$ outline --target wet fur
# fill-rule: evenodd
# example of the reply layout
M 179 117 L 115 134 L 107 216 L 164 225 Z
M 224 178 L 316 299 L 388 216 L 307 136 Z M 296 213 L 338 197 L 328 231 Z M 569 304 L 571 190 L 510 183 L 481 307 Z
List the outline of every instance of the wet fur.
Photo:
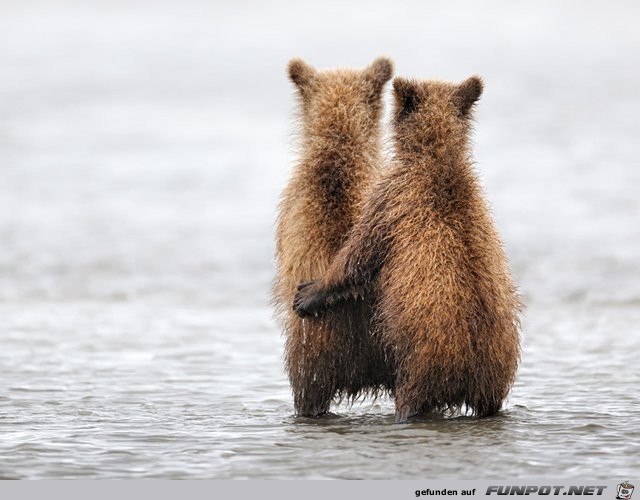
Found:
M 395 109 L 394 118 L 395 162 L 375 188 L 349 238 L 325 274 L 318 281 L 301 285 L 293 306 L 301 316 L 321 314 L 359 297 L 374 304 L 377 318 L 375 324 L 395 371 L 396 420 L 402 422 L 415 415 L 433 412 L 455 412 L 465 408 L 482 417 L 498 412 L 513 383 L 519 360 L 519 314 L 521 305 L 509 272 L 507 260 L 472 166 L 469 142 L 472 107 L 482 93 L 482 80 L 474 76 L 459 85 L 433 81 L 419 81 L 397 78 L 394 82 Z
M 320 72 L 296 58 L 288 66 L 289 77 L 296 86 L 299 102 L 299 159 L 281 199 L 276 232 L 276 275 L 273 298 L 285 337 L 285 364 L 293 394 L 296 413 L 305 416 L 316 416 L 328 411 L 332 400 L 344 397 L 352 399 L 365 394 L 377 394 L 392 378 L 386 370 L 381 343 L 370 334 L 371 304 L 367 301 L 344 301 L 322 317 L 312 321 L 300 319 L 291 308 L 297 284 L 325 273 L 332 259 L 345 242 L 348 233 L 359 216 L 368 193 L 380 170 L 380 122 L 382 111 L 382 90 L 392 75 L 392 63 L 386 59 L 379 59 L 362 71 L 342 69 Z

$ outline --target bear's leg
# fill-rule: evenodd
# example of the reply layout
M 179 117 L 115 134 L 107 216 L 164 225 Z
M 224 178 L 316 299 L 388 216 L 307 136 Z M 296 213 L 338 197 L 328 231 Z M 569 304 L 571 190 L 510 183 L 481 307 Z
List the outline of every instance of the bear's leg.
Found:
M 396 380 L 395 400 L 396 404 L 396 422 L 404 422 L 413 416 L 429 414 L 440 409 L 442 395 L 438 391 L 438 384 L 434 384 L 434 377 L 438 374 L 432 372 L 418 354 L 409 353 L 400 364 Z
M 332 394 L 320 387 L 314 384 L 309 384 L 305 387 L 300 387 L 294 391 L 294 407 L 297 415 L 307 417 L 317 417 L 327 413 L 329 411 L 332 398 Z
M 490 398 L 485 398 L 475 401 L 470 405 L 472 409 L 477 416 L 481 418 L 488 417 L 494 415 L 500 411 L 502 404 L 502 400 L 497 400 L 493 398 L 489 397 Z
M 415 416 L 418 412 L 420 408 L 420 403 L 412 392 L 408 389 L 409 385 L 406 381 L 396 381 L 395 402 L 395 419 L 396 423 L 404 423 L 411 417 Z
M 341 376 L 344 371 L 344 356 L 348 356 L 344 346 L 348 339 L 343 340 L 338 323 L 331 317 L 310 321 L 293 317 L 286 345 L 286 365 L 293 394 L 296 414 L 303 416 L 313 417 L 329 412 L 331 402 L 338 392 L 340 385 Z
M 399 423 L 405 422 L 410 418 L 414 416 L 423 416 L 428 415 L 434 412 L 437 406 L 432 401 L 428 399 L 425 401 L 419 401 L 417 404 L 412 402 L 408 404 L 402 400 L 398 405 L 398 399 L 396 399 L 396 422 Z
M 396 403 L 395 418 L 395 423 L 407 423 L 408 419 L 418 414 L 418 412 L 414 406 L 406 404 L 400 404 Z
M 334 362 L 327 352 L 319 355 L 308 353 L 297 365 L 294 373 L 290 373 L 290 378 L 294 399 L 294 407 L 297 415 L 308 417 L 315 417 L 329 412 L 331 402 L 337 391 L 337 383 L 332 369 Z

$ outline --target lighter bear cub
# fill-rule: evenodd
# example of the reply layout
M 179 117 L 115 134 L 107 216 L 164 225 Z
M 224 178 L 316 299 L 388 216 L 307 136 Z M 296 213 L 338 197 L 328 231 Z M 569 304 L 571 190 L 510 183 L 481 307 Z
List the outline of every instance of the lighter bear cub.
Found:
M 507 260 L 472 166 L 469 135 L 473 108 L 484 88 L 480 78 L 472 77 L 458 85 L 438 81 L 394 80 L 395 106 L 393 120 L 395 151 L 395 163 L 377 184 L 343 248 L 339 251 L 326 272 L 316 276 L 317 281 L 301 284 L 293 306 L 301 317 L 324 314 L 359 296 L 374 305 L 376 321 L 386 354 L 393 364 L 396 419 L 400 423 L 412 416 L 433 412 L 456 412 L 464 407 L 481 417 L 492 415 L 500 409 L 513 383 L 519 360 L 519 322 L 520 302 L 508 268 Z
M 344 397 L 351 398 L 384 390 L 392 379 L 387 369 L 381 342 L 371 332 L 371 305 L 368 300 L 342 302 L 314 321 L 304 321 L 294 313 L 291 306 L 298 283 L 324 274 L 361 213 L 362 207 L 372 185 L 378 176 L 381 162 L 380 126 L 383 88 L 392 76 L 392 62 L 380 57 L 362 71 L 348 70 L 318 71 L 299 59 L 292 60 L 288 67 L 289 77 L 295 85 L 299 99 L 299 160 L 281 197 L 276 232 L 276 274 L 273 299 L 285 335 L 285 364 L 293 394 L 296 414 L 304 416 L 316 416 L 328 411 L 332 399 Z

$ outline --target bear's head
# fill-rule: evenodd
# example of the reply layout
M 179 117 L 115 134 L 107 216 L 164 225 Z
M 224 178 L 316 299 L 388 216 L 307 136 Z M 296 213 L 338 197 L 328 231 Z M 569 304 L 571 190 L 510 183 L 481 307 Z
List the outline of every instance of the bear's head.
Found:
M 392 62 L 386 58 L 378 58 L 369 66 L 362 70 L 339 69 L 327 71 L 319 71 L 300 59 L 293 59 L 288 64 L 288 76 L 294 84 L 300 97 L 302 118 L 308 133 L 337 141 L 358 137 L 365 138 L 378 126 L 382 109 L 382 94 L 385 84 L 391 79 L 393 70 Z
M 483 83 L 480 77 L 473 76 L 459 84 L 432 80 L 414 80 L 396 77 L 393 82 L 395 103 L 394 110 L 394 125 L 398 146 L 417 151 L 428 149 L 440 151 L 457 147 L 463 148 L 468 141 L 473 108 L 483 91 Z

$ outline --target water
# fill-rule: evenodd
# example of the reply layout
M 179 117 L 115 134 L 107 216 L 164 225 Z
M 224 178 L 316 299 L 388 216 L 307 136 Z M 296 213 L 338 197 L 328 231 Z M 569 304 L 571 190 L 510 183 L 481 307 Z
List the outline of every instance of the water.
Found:
M 637 150 L 640 112 L 639 7 L 632 2 L 539 2 L 535 4 L 454 2 L 442 5 L 323 2 L 311 8 L 295 2 L 228 4 L 192 0 L 179 2 L 3 2 L 0 24 L 0 410 L 0 478 L 328 478 L 637 477 L 640 452 L 639 368 L 640 326 L 640 241 Z M 290 118 L 293 98 L 283 70 L 289 57 L 302 56 L 320 67 L 367 64 L 381 53 L 395 58 L 398 74 L 461 80 L 473 73 L 484 75 L 487 89 L 478 108 L 475 142 L 479 170 L 528 308 L 523 321 L 523 359 L 517 382 L 504 412 L 486 420 L 432 417 L 400 426 L 393 423 L 393 404 L 384 400 L 337 407 L 329 418 L 296 419 L 281 362 L 282 340 L 266 303 L 272 274 L 274 208 L 293 161 Z

